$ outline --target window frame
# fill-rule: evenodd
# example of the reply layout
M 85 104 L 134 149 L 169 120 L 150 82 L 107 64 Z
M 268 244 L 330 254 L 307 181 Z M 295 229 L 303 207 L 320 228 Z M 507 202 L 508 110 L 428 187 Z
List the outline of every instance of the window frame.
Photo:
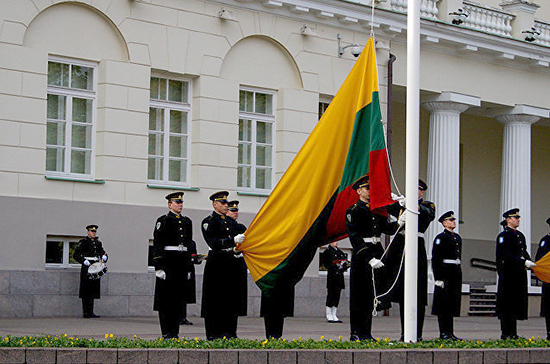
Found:
M 147 186 L 190 188 L 191 173 L 191 169 L 192 111 L 192 91 L 193 85 L 192 80 L 187 78 L 170 76 L 153 73 L 150 78 L 157 78 L 187 83 L 187 102 L 178 102 L 166 100 L 152 99 L 150 94 L 149 101 L 149 115 L 152 108 L 163 110 L 164 118 L 164 130 L 160 132 L 155 131 L 155 134 L 163 134 L 162 175 L 162 179 L 158 180 L 149 178 L 149 159 L 153 156 L 159 155 L 147 153 Z M 187 113 L 187 134 L 170 133 L 170 110 L 183 112 Z M 171 135 L 187 136 L 187 141 L 186 158 L 174 158 L 170 157 L 170 146 L 169 141 Z M 169 162 L 174 159 L 186 159 L 185 163 L 186 181 L 169 181 Z M 148 144 L 151 132 L 148 125 Z
M 97 111 L 97 96 L 98 64 L 94 62 L 85 61 L 55 56 L 48 56 L 48 68 L 50 62 L 65 64 L 71 66 L 77 66 L 88 67 L 92 69 L 92 90 L 76 89 L 68 86 L 59 86 L 47 84 L 47 96 L 54 95 L 66 97 L 65 119 L 63 121 L 65 124 L 65 145 L 61 148 L 57 145 L 53 145 L 47 144 L 48 133 L 46 129 L 46 153 L 49 148 L 64 149 L 65 153 L 63 160 L 64 166 L 63 171 L 49 171 L 45 165 L 45 173 L 46 177 L 62 178 L 69 178 L 75 180 L 90 181 L 94 181 L 95 171 L 96 143 Z M 72 120 L 72 113 L 73 107 L 72 100 L 78 98 L 87 100 L 91 100 L 91 115 L 90 148 L 72 147 L 73 134 L 72 127 L 75 125 L 88 124 Z M 71 172 L 71 157 L 74 150 L 89 150 L 90 154 L 89 163 L 89 173 L 79 173 Z M 48 114 L 46 109 L 46 126 L 49 121 Z M 59 120 L 55 118 L 55 123 Z M 60 163 L 57 159 L 55 163 Z M 47 163 L 47 154 L 45 162 Z
M 46 239 L 45 262 L 45 269 L 81 269 L 81 263 L 70 263 L 70 243 L 77 243 L 85 237 L 67 236 L 51 235 L 47 235 Z M 46 256 L 47 246 L 48 242 L 63 242 L 63 250 L 62 263 L 46 263 Z
M 255 108 L 255 99 L 257 93 L 271 95 L 272 99 L 272 114 L 261 114 L 254 112 L 241 111 L 239 106 L 239 127 L 242 119 L 251 121 L 251 140 L 247 141 L 238 139 L 237 149 L 242 142 L 251 145 L 250 164 L 240 164 L 237 159 L 237 192 L 257 194 L 270 194 L 275 185 L 275 164 L 276 160 L 275 156 L 276 136 L 276 114 L 277 106 L 276 91 L 273 90 L 244 86 L 239 87 L 239 105 L 240 103 L 240 91 L 252 92 L 254 95 L 254 100 L 253 104 Z M 256 172 L 258 168 L 256 161 L 256 150 L 259 145 L 271 145 L 271 171 L 270 175 L 271 181 L 269 188 L 256 188 Z M 258 143 L 256 134 L 258 121 L 271 124 L 271 143 Z M 251 170 L 250 179 L 251 183 L 251 187 L 247 187 L 239 186 L 238 170 L 242 166 L 250 166 Z

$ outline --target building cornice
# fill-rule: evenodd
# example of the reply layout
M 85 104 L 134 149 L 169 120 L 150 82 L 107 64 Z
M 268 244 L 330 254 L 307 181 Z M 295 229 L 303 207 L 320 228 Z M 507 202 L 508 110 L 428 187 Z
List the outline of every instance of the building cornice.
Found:
M 371 18 L 371 7 L 364 5 L 341 0 L 318 0 L 314 1 L 300 0 L 206 0 L 210 3 L 219 4 L 221 9 L 231 7 L 237 9 L 244 9 L 284 17 L 310 26 L 325 25 L 349 31 L 364 33 L 369 33 L 372 25 L 376 38 L 380 40 L 392 40 L 402 43 L 406 43 L 407 14 L 386 9 L 375 8 L 374 22 Z M 421 19 L 421 43 L 430 47 L 455 48 L 456 51 L 470 53 L 471 58 L 477 55 L 484 60 L 488 58 L 497 61 L 511 62 L 519 67 L 533 66 L 547 69 L 550 65 L 550 47 L 531 43 L 506 36 L 501 36 L 486 32 L 431 19 Z

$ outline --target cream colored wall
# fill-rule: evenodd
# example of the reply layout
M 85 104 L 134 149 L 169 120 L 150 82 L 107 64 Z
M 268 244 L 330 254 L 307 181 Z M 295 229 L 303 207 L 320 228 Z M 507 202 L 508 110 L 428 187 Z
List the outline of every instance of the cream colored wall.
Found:
M 449 91 L 479 97 L 484 102 L 496 103 L 505 106 L 513 106 L 517 104 L 525 104 L 545 108 L 550 108 L 550 102 L 546 95 L 547 86 L 550 79 L 550 75 L 545 67 L 527 66 L 512 67 L 511 63 L 491 57 L 486 59 L 480 54 L 472 55 L 461 53 L 456 50 L 444 53 L 424 43 L 421 48 L 420 71 L 420 89 L 434 92 Z M 396 54 L 394 84 L 404 86 L 406 82 L 406 45 L 393 41 L 392 46 L 392 53 Z

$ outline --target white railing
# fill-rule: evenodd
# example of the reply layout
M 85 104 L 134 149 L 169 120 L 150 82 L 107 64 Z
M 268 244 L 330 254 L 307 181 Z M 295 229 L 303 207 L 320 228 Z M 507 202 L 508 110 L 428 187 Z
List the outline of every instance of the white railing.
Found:
M 422 0 L 420 10 L 421 17 L 437 20 L 439 11 L 438 12 L 437 3 L 441 0 Z M 390 3 L 391 9 L 395 11 L 400 12 L 407 13 L 407 4 L 408 0 L 391 0 Z
M 535 19 L 535 24 L 534 26 L 536 30 L 540 31 L 540 35 L 538 37 L 533 43 L 546 46 L 550 46 L 550 22 L 545 21 L 537 19 Z
M 464 26 L 470 28 L 475 29 L 494 34 L 511 37 L 512 28 L 511 23 L 515 16 L 511 13 L 501 10 L 496 9 L 491 7 L 464 0 L 463 5 L 465 12 L 469 13 L 469 16 L 464 19 Z

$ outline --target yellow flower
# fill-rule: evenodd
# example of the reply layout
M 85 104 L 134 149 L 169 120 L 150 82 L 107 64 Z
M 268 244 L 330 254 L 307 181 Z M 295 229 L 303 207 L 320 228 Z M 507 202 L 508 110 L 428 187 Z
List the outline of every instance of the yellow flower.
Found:
M 324 336 L 320 336 L 320 340 L 324 340 Z
M 224 341 L 226 338 L 226 336 L 223 336 Z
M 133 337 L 135 340 L 137 337 L 137 335 L 134 334 Z
M 67 334 L 62 335 L 65 337 L 67 337 Z
M 286 342 L 286 339 L 285 338 L 281 339 L 284 341 L 282 342 Z
M 299 336 L 298 341 L 301 341 L 303 339 L 300 337 Z
M 343 339 L 341 335 L 338 337 L 340 342 L 341 340 L 342 342 L 342 338 Z
M 113 334 L 110 334 L 109 337 L 112 338 L 113 338 Z
M 194 341 L 195 340 L 197 343 L 199 341 L 198 337 L 195 337 Z
M 268 341 L 268 339 L 266 339 L 261 343 L 263 347 L 264 345 L 265 347 L 265 345 Z
M 105 339 L 108 339 L 109 335 L 107 332 L 105 335 Z

